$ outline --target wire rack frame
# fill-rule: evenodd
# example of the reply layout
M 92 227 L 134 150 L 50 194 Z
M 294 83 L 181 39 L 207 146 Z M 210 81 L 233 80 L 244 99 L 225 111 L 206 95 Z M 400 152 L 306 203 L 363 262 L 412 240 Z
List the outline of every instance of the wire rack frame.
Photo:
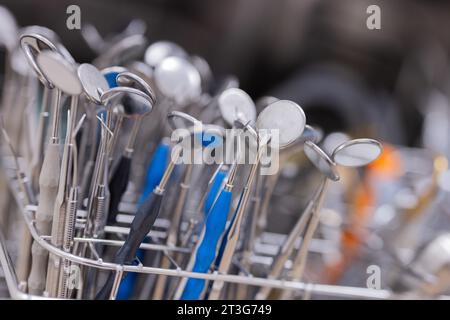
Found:
M 20 210 L 21 215 L 33 239 L 50 253 L 77 264 L 115 272 L 115 278 L 114 289 L 109 298 L 114 299 L 121 279 L 124 272 L 131 272 L 145 274 L 163 275 L 174 277 L 185 277 L 239 284 L 263 287 L 268 287 L 285 290 L 292 290 L 341 298 L 366 299 L 389 299 L 393 297 L 391 291 L 382 289 L 373 289 L 357 287 L 318 284 L 276 279 L 272 279 L 242 275 L 220 274 L 218 272 L 208 273 L 191 272 L 180 268 L 170 269 L 144 266 L 140 263 L 139 265 L 122 265 L 110 262 L 105 262 L 101 259 L 96 260 L 68 253 L 54 246 L 48 242 L 50 236 L 38 234 L 32 216 L 35 206 L 23 206 L 21 199 L 21 192 L 17 183 L 11 174 L 6 173 L 8 186 Z M 4 236 L 0 229 L 0 261 L 3 268 L 8 289 L 13 299 L 53 299 L 47 297 L 28 294 L 20 290 L 13 263 L 8 253 Z M 168 251 L 182 251 L 186 249 L 162 245 L 148 244 L 144 243 L 139 247 L 145 250 Z M 109 245 L 122 245 L 124 241 L 87 238 L 75 238 L 74 241 L 93 243 L 101 243 Z M 442 295 L 441 300 L 450 298 Z

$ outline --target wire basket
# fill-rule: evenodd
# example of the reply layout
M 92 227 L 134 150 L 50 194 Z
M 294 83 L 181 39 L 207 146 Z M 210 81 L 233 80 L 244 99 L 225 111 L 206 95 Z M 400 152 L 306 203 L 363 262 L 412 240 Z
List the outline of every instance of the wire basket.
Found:
M 175 264 L 175 268 L 161 268 L 146 266 L 140 261 L 135 265 L 122 265 L 104 261 L 98 253 L 94 253 L 95 259 L 88 258 L 72 254 L 54 246 L 49 241 L 51 236 L 38 234 L 33 216 L 37 206 L 22 206 L 21 193 L 12 168 L 3 168 L 6 174 L 8 186 L 20 210 L 21 216 L 33 239 L 48 252 L 71 264 L 103 270 L 109 270 L 115 273 L 115 277 L 113 289 L 110 295 L 110 299 L 115 299 L 124 272 L 149 275 L 162 275 L 170 277 L 203 279 L 207 281 L 216 281 L 260 287 L 267 287 L 285 290 L 292 290 L 317 295 L 341 298 L 372 299 L 389 299 L 391 295 L 390 291 L 345 286 L 317 284 L 277 279 L 271 279 L 249 275 L 220 274 L 216 272 L 210 273 L 201 273 L 186 271 Z M 36 296 L 24 292 L 16 276 L 14 263 L 9 255 L 4 234 L 0 232 L 0 258 L 11 299 L 53 299 L 46 296 Z M 191 249 L 187 248 L 148 243 L 141 243 L 140 249 L 148 251 L 161 252 L 166 255 L 171 253 L 189 254 Z M 122 245 L 125 241 L 94 238 L 74 238 L 74 243 L 85 243 L 92 248 L 97 244 L 109 247 L 117 247 Z M 105 232 L 122 235 L 128 232 L 127 228 L 111 226 L 106 226 Z M 156 226 L 167 225 L 168 221 L 160 218 L 155 224 Z M 76 217 L 80 220 L 86 213 L 82 210 L 78 210 Z M 253 260 L 260 261 L 263 257 L 256 256 Z

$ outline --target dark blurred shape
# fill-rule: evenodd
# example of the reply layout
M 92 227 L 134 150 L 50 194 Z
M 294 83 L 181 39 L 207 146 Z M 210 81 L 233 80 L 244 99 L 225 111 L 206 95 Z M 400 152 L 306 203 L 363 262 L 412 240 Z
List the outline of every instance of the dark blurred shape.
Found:
M 413 145 L 417 143 L 421 127 L 421 97 L 428 89 L 424 85 L 435 70 L 447 70 L 437 62 L 432 66 L 419 66 L 418 60 L 409 71 L 415 81 L 403 81 L 399 88 L 399 75 L 413 54 L 433 46 L 441 47 L 447 56 L 449 47 L 450 3 L 445 1 L 378 0 L 374 1 L 280 0 L 178 1 L 98 0 L 58 1 L 4 0 L 0 3 L 11 10 L 21 26 L 35 24 L 47 26 L 57 32 L 79 62 L 91 61 L 96 55 L 83 40 L 79 31 L 66 29 L 66 7 L 72 4 L 80 5 L 82 25 L 93 24 L 103 38 L 124 30 L 132 19 L 137 18 L 147 23 L 146 34 L 150 42 L 165 39 L 178 43 L 190 53 L 203 57 L 210 65 L 214 75 L 236 74 L 243 89 L 256 98 L 274 92 L 293 99 L 312 113 L 307 115 L 312 121 L 332 130 L 348 129 L 358 133 L 360 127 L 366 126 L 365 131 L 374 130 L 389 140 Z M 368 30 L 366 26 L 367 8 L 371 3 L 381 7 L 381 30 Z M 392 115 L 391 124 L 380 124 L 376 112 Z M 338 68 L 314 69 L 319 65 L 336 65 Z M 386 127 L 391 131 L 383 133 Z

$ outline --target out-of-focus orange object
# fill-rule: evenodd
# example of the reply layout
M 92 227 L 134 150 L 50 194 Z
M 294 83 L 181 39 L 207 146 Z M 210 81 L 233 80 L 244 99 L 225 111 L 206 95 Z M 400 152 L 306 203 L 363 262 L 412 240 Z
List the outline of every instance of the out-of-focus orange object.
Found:
M 385 179 L 394 179 L 402 174 L 403 171 L 401 158 L 394 146 L 388 144 L 384 144 L 382 153 L 379 158 L 367 166 L 363 179 L 358 182 L 357 187 L 350 190 L 349 223 L 341 232 L 341 255 L 339 259 L 327 266 L 324 271 L 324 278 L 329 283 L 336 283 L 340 278 L 347 267 L 357 256 L 362 243 L 365 239 L 366 234 L 365 229 L 367 222 L 373 213 L 373 209 L 376 202 L 376 196 L 375 191 L 371 185 L 371 179 L 374 177 Z
M 352 260 L 358 255 L 359 249 L 365 237 L 364 227 L 372 213 L 371 209 L 375 203 L 375 195 L 366 178 L 360 182 L 355 191 L 351 203 L 350 208 L 352 208 L 349 213 L 350 214 L 349 225 L 342 230 L 340 239 L 341 243 L 341 254 L 340 258 L 330 265 L 325 268 L 325 278 L 328 283 L 336 283 Z
M 367 166 L 367 176 L 375 175 L 382 178 L 394 178 L 402 175 L 403 171 L 401 156 L 394 146 L 387 144 L 383 144 L 383 151 L 379 157 L 374 161 Z

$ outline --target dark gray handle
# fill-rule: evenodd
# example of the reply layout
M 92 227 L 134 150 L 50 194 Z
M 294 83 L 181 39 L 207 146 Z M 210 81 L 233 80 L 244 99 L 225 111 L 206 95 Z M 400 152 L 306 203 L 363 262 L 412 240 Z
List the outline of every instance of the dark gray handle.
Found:
M 114 224 L 116 221 L 116 217 L 119 211 L 118 209 L 122 197 L 126 190 L 128 183 L 130 175 L 131 163 L 131 158 L 124 156 L 122 156 L 119 161 L 118 165 L 109 184 L 110 197 L 110 201 L 108 217 L 108 224 Z
M 163 195 L 158 193 L 152 192 L 150 195 L 139 208 L 131 224 L 129 233 L 123 245 L 116 254 L 114 262 L 120 264 L 132 264 L 140 245 L 148 234 L 156 219 L 159 213 Z M 109 298 L 114 282 L 115 273 L 111 272 L 110 273 L 105 284 L 95 298 L 99 300 L 105 300 Z

